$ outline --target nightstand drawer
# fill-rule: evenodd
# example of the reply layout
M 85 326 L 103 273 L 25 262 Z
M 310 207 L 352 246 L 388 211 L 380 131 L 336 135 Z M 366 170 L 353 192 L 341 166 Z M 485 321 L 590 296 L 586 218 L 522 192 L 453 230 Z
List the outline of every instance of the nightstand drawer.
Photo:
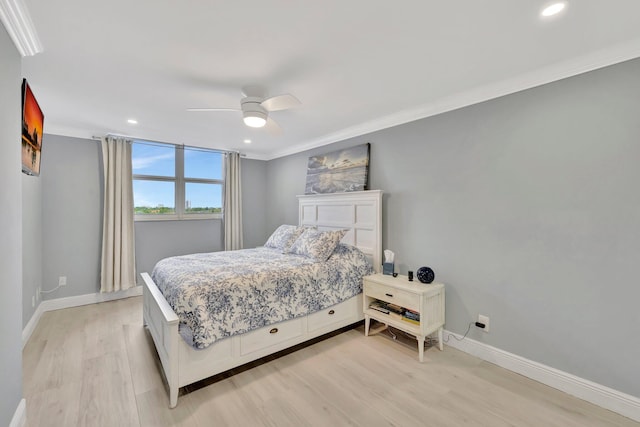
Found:
M 417 311 L 420 309 L 420 295 L 403 290 L 383 285 L 365 280 L 364 283 L 364 292 L 365 296 L 396 304 L 402 307 Z

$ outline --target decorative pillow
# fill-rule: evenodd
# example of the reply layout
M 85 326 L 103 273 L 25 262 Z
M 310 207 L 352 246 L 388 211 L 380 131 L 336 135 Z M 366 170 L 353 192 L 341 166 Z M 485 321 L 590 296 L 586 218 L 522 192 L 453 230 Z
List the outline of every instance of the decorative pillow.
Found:
M 303 232 L 304 228 L 291 225 L 283 224 L 276 229 L 266 242 L 264 246 L 281 250 L 283 252 L 287 251 L 296 240 Z
M 317 261 L 323 262 L 327 260 L 348 230 L 324 231 L 319 231 L 315 229 L 306 229 L 295 241 L 289 250 L 290 253 L 306 256 Z

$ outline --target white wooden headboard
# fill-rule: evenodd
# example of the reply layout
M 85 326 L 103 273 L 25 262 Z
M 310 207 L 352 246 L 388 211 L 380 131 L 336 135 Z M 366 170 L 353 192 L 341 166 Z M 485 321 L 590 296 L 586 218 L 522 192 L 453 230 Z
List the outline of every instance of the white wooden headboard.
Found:
M 342 241 L 357 247 L 371 259 L 375 272 L 380 272 L 382 263 L 382 190 L 369 190 L 365 191 L 324 194 L 299 195 L 299 225 L 315 226 L 320 230 L 349 229 Z

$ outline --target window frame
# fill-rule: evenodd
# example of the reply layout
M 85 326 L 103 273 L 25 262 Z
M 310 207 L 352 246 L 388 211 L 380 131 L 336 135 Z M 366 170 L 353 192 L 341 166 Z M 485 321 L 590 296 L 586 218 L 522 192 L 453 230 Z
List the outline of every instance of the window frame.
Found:
M 138 214 L 134 212 L 134 221 L 172 221 L 193 220 L 216 219 L 223 219 L 224 215 L 225 171 L 225 164 L 224 157 L 226 153 L 222 151 L 172 144 L 141 140 L 133 140 L 132 144 L 145 144 L 173 147 L 175 156 L 175 176 L 166 176 L 139 174 L 132 174 L 132 185 L 135 180 L 166 182 L 174 182 L 174 195 L 175 213 L 171 214 Z M 186 213 L 186 183 L 195 183 L 220 185 L 222 197 L 221 213 Z M 202 178 L 188 178 L 184 176 L 185 166 L 185 150 L 190 150 L 212 152 L 221 154 L 223 157 L 221 168 L 222 179 Z M 134 210 L 135 208 L 135 198 L 134 200 Z

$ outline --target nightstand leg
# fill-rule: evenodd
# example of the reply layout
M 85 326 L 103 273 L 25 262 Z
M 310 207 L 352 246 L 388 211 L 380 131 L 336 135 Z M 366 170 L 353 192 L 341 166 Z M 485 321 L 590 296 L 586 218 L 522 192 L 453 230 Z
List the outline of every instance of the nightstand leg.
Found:
M 438 346 L 440 351 L 443 351 L 443 329 L 442 327 L 438 329 Z
M 424 344 L 425 338 L 421 336 L 419 337 L 417 337 L 418 343 L 419 357 L 419 361 L 422 362 L 423 362 L 424 356 Z
M 370 322 L 370 317 L 367 315 L 365 315 L 365 328 L 364 333 L 365 331 L 365 336 L 368 336 L 369 332 Z

